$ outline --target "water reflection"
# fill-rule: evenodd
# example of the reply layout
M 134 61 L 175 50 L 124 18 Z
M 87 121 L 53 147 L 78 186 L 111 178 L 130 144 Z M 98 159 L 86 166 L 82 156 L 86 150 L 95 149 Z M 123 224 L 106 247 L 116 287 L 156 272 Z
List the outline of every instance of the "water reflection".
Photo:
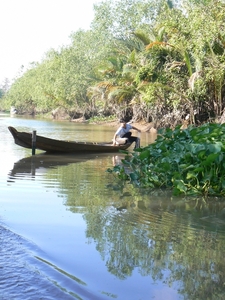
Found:
M 120 201 L 115 201 L 113 207 L 108 207 L 104 211 L 96 207 L 85 213 L 85 219 L 87 223 L 87 237 L 96 243 L 96 248 L 100 253 L 105 262 L 109 272 L 122 279 L 132 276 L 135 271 L 139 272 L 142 276 L 151 276 L 155 281 L 159 280 L 170 285 L 178 285 L 179 293 L 186 299 L 222 299 L 225 291 L 224 284 L 225 265 L 223 257 L 225 244 L 224 235 L 225 231 L 224 210 L 225 206 L 223 202 L 217 204 L 198 200 L 183 201 L 161 196 L 161 202 L 158 197 L 142 195 L 126 191 Z M 212 222 L 205 223 L 205 220 L 212 218 Z
M 57 168 L 57 179 L 60 191 L 65 195 L 64 205 L 73 213 L 81 213 L 86 223 L 86 237 L 89 243 L 94 243 L 108 272 L 122 281 L 138 273 L 142 277 L 150 277 L 156 282 L 162 282 L 170 287 L 175 286 L 184 299 L 222 299 L 225 291 L 224 283 L 225 267 L 224 258 L 225 250 L 225 202 L 214 199 L 206 201 L 202 199 L 185 199 L 173 198 L 171 194 L 164 191 L 146 192 L 137 189 L 128 184 L 122 184 L 118 185 L 106 175 L 103 177 L 96 174 L 104 172 L 107 168 L 106 160 L 96 157 L 89 160 L 87 157 L 55 156 L 40 155 L 23 159 L 17 162 L 10 174 L 10 180 L 15 180 L 23 176 L 35 176 L 40 170 Z M 49 181 L 56 177 L 56 173 L 48 171 L 45 175 Z M 122 157 L 108 157 L 112 162 L 119 163 Z M 86 162 L 82 167 L 76 162 Z
M 6 169 L 7 186 L 5 186 L 5 172 L 1 178 L 1 213 L 16 209 L 11 219 L 19 223 L 18 228 L 23 228 L 22 218 L 26 228 L 23 232 L 29 232 L 31 238 L 47 251 L 52 258 L 44 261 L 43 255 L 38 255 L 38 261 L 44 263 L 50 267 L 80 279 L 85 285 L 78 283 L 90 292 L 91 296 L 95 293 L 99 296 L 99 290 L 103 291 L 102 298 L 132 299 L 166 299 L 168 290 L 173 290 L 175 296 L 170 299 L 223 299 L 225 291 L 224 279 L 225 271 L 224 255 L 225 251 L 225 203 L 215 198 L 207 201 L 200 199 L 185 199 L 173 198 L 171 194 L 160 190 L 152 192 L 139 190 L 128 184 L 117 183 L 116 179 L 106 172 L 107 168 L 120 163 L 123 155 L 87 156 L 41 155 L 31 156 L 17 161 L 10 172 L 8 166 L 14 156 L 23 157 L 29 153 L 14 145 L 6 129 L 4 134 L 1 145 L 4 155 L 2 162 Z M 78 126 L 77 130 L 71 130 L 73 124 L 58 124 L 50 123 L 46 126 L 35 120 L 34 127 L 48 135 L 57 131 L 59 137 L 80 135 L 86 140 L 87 125 Z M 93 134 L 96 140 L 111 138 L 112 132 L 102 134 L 102 128 L 98 127 L 99 134 Z M 5 265 L 5 258 L 12 250 L 10 245 L 2 259 Z M 76 286 L 74 290 L 78 289 L 77 298 L 83 295 Z M 32 285 L 39 287 L 37 279 Z M 63 283 L 64 279 L 60 277 L 57 282 Z M 156 286 L 161 296 L 156 296 Z M 47 287 L 44 285 L 40 287 L 45 292 Z M 51 273 L 45 270 L 48 278 Z M 15 259 L 9 260 L 8 265 Z M 20 264 L 27 265 L 27 261 Z M 26 279 L 30 277 L 24 273 Z M 169 287 L 165 293 L 165 286 Z M 97 278 L 96 274 L 102 275 Z M 14 290 L 19 288 L 15 285 Z
M 43 172 L 47 171 L 45 169 L 51 168 L 55 168 L 61 166 L 63 166 L 74 163 L 78 163 L 86 161 L 89 159 L 91 159 L 95 158 L 95 155 L 83 156 L 85 155 L 58 155 L 44 154 L 41 154 L 37 155 L 24 158 L 14 163 L 14 167 L 13 168 L 9 173 L 9 180 L 10 180 L 14 179 L 20 175 L 25 177 L 28 176 L 34 176 L 35 178 L 36 172 Z

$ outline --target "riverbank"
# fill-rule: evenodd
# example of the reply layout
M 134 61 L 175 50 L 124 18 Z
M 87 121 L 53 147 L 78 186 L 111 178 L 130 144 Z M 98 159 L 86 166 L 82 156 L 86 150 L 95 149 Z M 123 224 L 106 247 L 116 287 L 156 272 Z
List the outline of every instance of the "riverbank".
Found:
M 141 130 L 142 132 L 157 133 L 157 129 L 155 128 L 153 123 L 149 123 L 142 121 L 140 122 L 133 122 L 130 124 L 137 128 Z M 116 130 L 120 125 L 121 125 L 119 121 L 98 121 L 90 123 L 93 124 L 102 125 L 106 126 L 115 127 Z

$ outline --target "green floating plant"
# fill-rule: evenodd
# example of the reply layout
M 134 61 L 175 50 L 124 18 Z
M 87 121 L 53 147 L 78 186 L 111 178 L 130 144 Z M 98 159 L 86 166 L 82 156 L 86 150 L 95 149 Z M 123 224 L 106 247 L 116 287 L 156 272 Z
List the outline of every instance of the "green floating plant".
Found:
M 136 149 L 132 154 L 127 154 L 121 165 L 116 166 L 108 171 L 117 175 L 120 179 L 125 181 L 129 180 L 132 183 L 142 188 L 167 188 L 172 189 L 174 195 L 192 195 L 215 196 L 225 196 L 225 124 L 213 124 L 205 124 L 199 127 L 190 127 L 182 131 L 178 125 L 175 130 L 167 129 L 160 131 L 158 137 L 154 143 L 142 148 Z

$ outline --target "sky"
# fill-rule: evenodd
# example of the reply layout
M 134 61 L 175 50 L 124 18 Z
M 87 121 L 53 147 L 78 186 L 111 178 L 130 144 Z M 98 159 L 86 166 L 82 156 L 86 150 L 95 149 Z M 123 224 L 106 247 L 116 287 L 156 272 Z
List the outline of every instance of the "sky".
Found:
M 93 5 L 101 0 L 0 0 L 0 86 L 7 77 L 11 82 L 20 72 L 22 64 L 25 70 L 33 62 L 37 62 L 41 61 L 45 53 L 52 49 L 59 50 L 61 46 L 70 44 L 70 34 L 77 31 L 81 28 L 87 30 L 89 27 L 94 16 Z

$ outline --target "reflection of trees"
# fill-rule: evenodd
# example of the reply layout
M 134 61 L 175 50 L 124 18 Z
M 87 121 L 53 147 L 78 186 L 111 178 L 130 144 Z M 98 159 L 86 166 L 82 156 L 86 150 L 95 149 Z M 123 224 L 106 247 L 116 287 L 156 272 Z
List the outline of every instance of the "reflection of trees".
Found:
M 98 158 L 94 160 L 83 162 L 80 164 L 72 163 L 65 167 L 57 168 L 57 173 L 54 169 L 47 172 L 46 176 L 50 180 L 54 180 L 56 178 L 59 183 L 59 194 L 66 196 L 65 205 L 73 212 L 85 212 L 87 208 L 91 209 L 93 207 L 106 203 L 107 198 L 104 198 L 105 181 L 103 179 L 98 173 L 104 173 L 108 176 L 105 170 L 109 167 L 107 166 L 112 163 L 112 159 L 109 155 L 108 161 L 104 156 L 104 159 Z
M 170 286 L 175 283 L 179 285 L 179 292 L 189 299 L 221 299 L 224 292 L 224 284 L 225 264 L 223 258 L 225 252 L 224 247 L 223 231 L 225 224 L 219 215 L 225 205 L 223 203 L 211 206 L 201 201 L 196 205 L 196 201 L 189 202 L 179 201 L 175 202 L 157 197 L 151 199 L 147 196 L 126 196 L 116 203 L 117 208 L 110 208 L 103 209 L 95 206 L 95 211 L 88 211 L 84 216 L 87 223 L 87 237 L 93 239 L 96 244 L 96 249 L 101 253 L 102 259 L 106 261 L 106 266 L 111 273 L 123 279 L 131 275 L 135 269 L 144 276 L 151 275 L 154 280 L 161 280 Z M 207 224 L 206 219 L 210 220 L 211 213 L 216 214 L 213 224 Z M 215 221 L 221 225 L 215 231 Z
M 141 241 L 134 231 L 136 228 L 129 223 L 121 219 L 121 213 L 115 213 L 115 211 L 111 209 L 106 210 L 108 211 L 101 211 L 93 213 L 88 213 L 84 216 L 87 223 L 87 230 L 86 234 L 88 238 L 92 237 L 95 241 L 97 250 L 101 253 L 103 259 L 108 261 L 106 262 L 109 271 L 115 275 L 121 278 L 125 278 L 131 274 L 135 266 L 138 266 L 142 261 L 139 256 L 140 249 L 146 249 L 146 239 L 141 240 L 145 245 L 141 245 Z
M 86 235 L 90 242 L 94 241 L 97 250 L 105 262 L 109 272 L 122 279 L 129 277 L 135 270 L 143 276 L 150 276 L 155 280 L 160 280 L 171 286 L 175 283 L 179 288 L 179 292 L 187 299 L 222 299 L 225 291 L 224 284 L 225 264 L 224 260 L 225 244 L 224 240 L 225 224 L 224 217 L 225 203 L 215 202 L 205 202 L 201 200 L 186 201 L 172 198 L 164 193 L 146 195 L 129 185 L 119 188 L 112 186 L 107 191 L 106 186 L 109 182 L 108 176 L 98 176 L 96 172 L 104 172 L 106 165 L 101 165 L 102 161 L 96 161 L 93 172 L 88 168 L 93 168 L 93 164 L 88 162 L 82 164 L 82 168 L 76 164 L 59 169 L 57 174 L 60 184 L 61 191 L 66 197 L 65 205 L 73 212 L 82 212 L 87 224 Z

